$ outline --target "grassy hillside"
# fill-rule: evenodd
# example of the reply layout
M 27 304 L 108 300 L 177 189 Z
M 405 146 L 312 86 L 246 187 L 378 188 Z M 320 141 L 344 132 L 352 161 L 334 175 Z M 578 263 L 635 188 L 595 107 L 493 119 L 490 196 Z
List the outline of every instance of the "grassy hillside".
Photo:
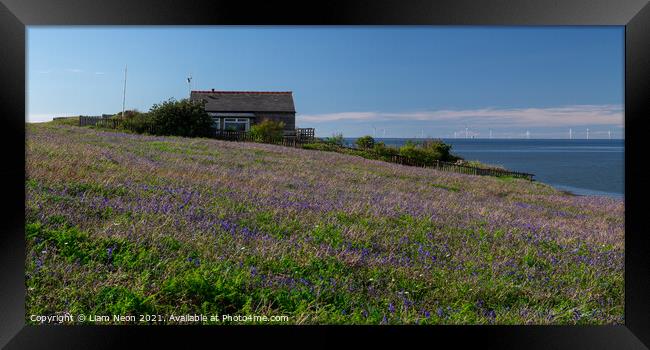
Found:
M 623 322 L 624 205 L 619 199 L 568 196 L 545 185 L 525 180 L 470 176 L 380 162 L 342 154 L 269 145 L 106 132 L 60 124 L 49 123 L 26 126 L 26 255 L 27 317 L 32 314 L 176 314 L 289 315 L 289 323 L 422 324 L 611 324 Z

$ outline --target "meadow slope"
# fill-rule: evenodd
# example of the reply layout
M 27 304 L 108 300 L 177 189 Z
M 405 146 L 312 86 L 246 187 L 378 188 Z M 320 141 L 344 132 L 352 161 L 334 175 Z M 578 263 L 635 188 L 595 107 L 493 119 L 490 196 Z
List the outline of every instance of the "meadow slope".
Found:
M 291 324 L 361 324 L 615 324 L 624 322 L 624 207 L 621 199 L 569 196 L 543 184 L 519 179 L 470 176 L 381 162 L 348 155 L 259 144 L 107 132 L 52 123 L 26 125 L 26 318 L 30 315 L 79 314 L 220 314 L 287 315 Z

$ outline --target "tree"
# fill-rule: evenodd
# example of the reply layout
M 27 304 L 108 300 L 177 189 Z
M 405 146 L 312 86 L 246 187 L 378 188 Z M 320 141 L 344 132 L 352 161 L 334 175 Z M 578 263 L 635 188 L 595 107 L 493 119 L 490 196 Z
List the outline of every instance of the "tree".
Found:
M 210 135 L 212 131 L 212 120 L 205 110 L 204 106 L 205 102 L 201 100 L 199 101 L 192 101 L 188 99 L 184 99 L 177 101 L 173 98 L 158 104 L 153 105 L 148 114 L 150 115 L 151 121 L 155 126 L 155 133 L 159 135 L 172 135 L 190 137 L 206 137 Z
M 375 141 L 373 137 L 368 135 L 358 138 L 355 142 L 355 143 L 359 148 L 364 149 L 370 149 L 374 147 Z

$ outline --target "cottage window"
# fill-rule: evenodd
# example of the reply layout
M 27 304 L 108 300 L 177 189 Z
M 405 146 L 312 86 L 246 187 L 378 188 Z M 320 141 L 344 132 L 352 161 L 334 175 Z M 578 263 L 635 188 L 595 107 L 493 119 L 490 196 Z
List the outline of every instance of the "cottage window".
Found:
M 225 118 L 224 121 L 224 130 L 229 131 L 248 131 L 250 127 L 250 119 L 248 118 Z
M 220 130 L 220 118 L 216 117 L 212 117 L 212 127 L 217 130 Z

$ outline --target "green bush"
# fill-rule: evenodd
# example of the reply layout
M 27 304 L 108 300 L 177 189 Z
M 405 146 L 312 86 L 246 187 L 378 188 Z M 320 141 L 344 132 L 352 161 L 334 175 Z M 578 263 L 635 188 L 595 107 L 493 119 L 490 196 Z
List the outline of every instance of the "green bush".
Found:
M 364 149 L 370 149 L 374 147 L 375 141 L 373 137 L 369 136 L 365 136 L 358 138 L 355 142 L 355 143 L 359 148 Z
M 408 140 L 404 145 L 399 148 L 399 155 L 400 155 L 414 162 L 418 165 L 422 165 L 429 164 L 433 163 L 438 158 L 436 153 L 428 151 L 412 141 Z
M 330 137 L 325 138 L 324 142 L 328 144 L 338 146 L 342 146 L 344 145 L 344 141 L 342 133 L 337 133 L 339 134 L 334 134 Z
M 378 155 L 381 158 L 389 158 L 392 156 L 398 155 L 399 153 L 398 149 L 394 147 L 390 147 L 385 145 L 384 142 L 378 142 L 374 144 L 373 149 L 374 153 Z
M 120 128 L 132 131 L 138 133 L 143 133 L 152 132 L 155 125 L 150 114 L 146 113 L 142 113 L 136 110 L 132 111 L 126 111 L 122 118 L 121 112 L 117 114 L 115 118 L 121 119 L 122 121 Z
M 488 164 L 484 163 L 474 160 L 470 161 L 463 161 L 461 164 L 469 166 L 474 167 L 485 169 L 487 169 L 507 170 L 506 168 L 500 165 Z
M 430 165 L 437 161 L 454 161 L 460 159 L 460 158 L 451 154 L 451 145 L 446 144 L 440 140 L 429 140 L 419 143 L 415 143 L 409 140 L 403 146 L 399 148 L 399 155 L 403 156 L 418 165 Z
M 281 121 L 275 121 L 266 119 L 252 126 L 250 132 L 253 139 L 257 142 L 266 142 L 278 140 L 282 140 L 285 124 Z
M 320 142 L 314 142 L 312 143 L 303 144 L 301 148 L 313 150 L 328 151 L 332 151 L 336 152 L 341 148 L 339 147 L 328 143 Z
M 437 157 L 436 159 L 443 161 L 454 161 L 460 159 L 460 158 L 451 154 L 451 150 L 452 146 L 443 142 L 442 140 L 436 139 L 426 140 L 422 143 L 422 147 L 425 151 L 430 153 Z
M 153 105 L 148 114 L 150 115 L 151 121 L 155 126 L 154 133 L 158 135 L 170 135 L 190 137 L 207 137 L 213 132 L 212 121 L 204 109 L 205 101 L 193 101 L 186 99 L 178 100 L 171 99 L 159 104 Z

